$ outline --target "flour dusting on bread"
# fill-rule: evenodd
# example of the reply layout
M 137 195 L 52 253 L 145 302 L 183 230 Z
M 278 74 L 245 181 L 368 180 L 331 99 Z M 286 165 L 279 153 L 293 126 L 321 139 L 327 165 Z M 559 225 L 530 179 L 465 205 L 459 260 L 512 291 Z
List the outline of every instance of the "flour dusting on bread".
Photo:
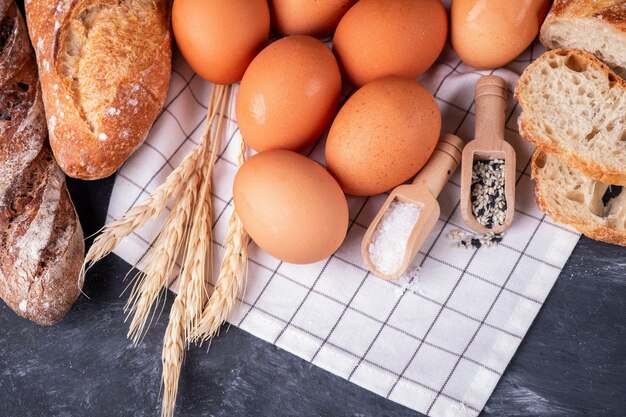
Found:
M 38 211 L 28 227 L 26 232 L 16 243 L 14 248 L 19 251 L 19 256 L 28 260 L 35 260 L 39 258 L 43 249 L 50 243 L 55 218 L 49 214 L 57 212 L 61 195 L 61 187 L 64 186 L 64 177 L 60 170 L 54 170 L 53 174 L 49 177 L 41 201 Z M 68 242 L 59 241 L 58 244 L 62 245 Z
M 18 314 L 39 324 L 51 324 L 60 320 L 79 296 L 82 283 L 78 282 L 84 253 L 83 233 L 75 210 L 66 188 L 64 174 L 54 160 L 47 138 L 46 124 L 34 55 L 22 19 L 14 2 L 7 0 L 0 0 L 0 30 L 6 28 L 7 21 L 14 28 L 8 37 L 0 37 L 5 44 L 0 46 L 3 51 L 0 57 L 0 297 Z
M 165 101 L 171 69 L 171 43 L 169 25 L 169 2 L 165 0 L 123 0 L 112 2 L 101 0 L 42 0 L 25 5 L 31 38 L 37 40 L 36 50 L 52 148 L 60 166 L 70 176 L 85 179 L 96 179 L 111 175 L 142 143 Z

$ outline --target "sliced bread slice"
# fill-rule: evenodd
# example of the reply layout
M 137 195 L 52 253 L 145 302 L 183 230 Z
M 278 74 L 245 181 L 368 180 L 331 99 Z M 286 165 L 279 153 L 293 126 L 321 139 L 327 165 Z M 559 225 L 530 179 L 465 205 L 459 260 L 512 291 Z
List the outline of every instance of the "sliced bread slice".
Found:
M 590 238 L 626 247 L 626 189 L 606 202 L 606 195 L 609 185 L 589 178 L 579 171 L 566 165 L 556 155 L 548 154 L 538 150 L 532 157 L 532 177 L 535 182 L 535 199 L 540 209 L 556 221 L 570 225 Z M 618 186 L 613 186 L 619 189 L 613 189 L 614 192 L 620 191 Z
M 541 42 L 549 49 L 567 48 L 584 50 L 593 54 L 612 68 L 621 78 L 626 78 L 626 0 L 555 0 L 549 13 L 541 28 L 540 35 Z
M 518 121 L 521 136 L 545 152 L 558 154 L 564 162 L 593 178 L 609 184 L 626 185 L 626 82 L 590 53 L 577 50 L 553 50 L 543 54 L 524 71 L 515 90 L 515 95 L 523 110 Z

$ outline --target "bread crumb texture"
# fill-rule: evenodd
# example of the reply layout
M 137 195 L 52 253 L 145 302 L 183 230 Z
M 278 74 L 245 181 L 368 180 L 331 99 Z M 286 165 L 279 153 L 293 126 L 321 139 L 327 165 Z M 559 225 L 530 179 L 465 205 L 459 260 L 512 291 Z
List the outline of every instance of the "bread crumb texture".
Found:
M 557 221 L 570 225 L 591 238 L 619 245 L 626 246 L 626 192 L 623 187 L 611 185 L 590 178 L 579 171 L 566 165 L 555 155 L 538 151 L 533 155 L 532 168 L 532 175 L 536 185 L 536 191 L 535 195 L 537 203 L 542 210 Z
M 568 164 L 589 176 L 607 183 L 626 185 L 626 82 L 595 57 L 583 51 L 567 50 L 555 50 L 547 52 L 529 66 L 522 76 L 516 89 L 516 96 L 524 110 L 519 120 L 521 135 L 545 152 L 556 153 Z

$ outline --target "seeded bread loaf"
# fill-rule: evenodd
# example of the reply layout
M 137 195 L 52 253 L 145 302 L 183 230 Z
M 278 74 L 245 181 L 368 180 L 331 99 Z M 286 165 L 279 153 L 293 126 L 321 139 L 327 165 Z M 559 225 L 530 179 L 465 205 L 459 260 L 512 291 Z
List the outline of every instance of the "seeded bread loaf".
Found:
M 567 48 L 584 50 L 591 53 L 603 61 L 624 79 L 626 74 L 626 0 L 555 0 L 549 13 L 541 28 L 540 35 L 541 42 L 549 49 Z
M 603 202 L 603 197 L 609 188 L 609 185 L 587 177 L 579 171 L 566 165 L 555 155 L 536 151 L 532 160 L 532 177 L 535 182 L 535 198 L 538 205 L 544 212 L 557 221 L 570 225 L 590 238 L 626 247 L 626 191 L 621 191 L 618 195 L 607 201 Z
M 518 119 L 520 134 L 545 152 L 558 154 L 565 163 L 590 177 L 608 184 L 626 185 L 626 82 L 590 53 L 577 50 L 553 50 L 543 54 L 525 70 L 516 87 L 515 95 L 523 110 Z
M 112 175 L 141 144 L 165 102 L 171 68 L 171 43 L 169 27 L 169 3 L 165 0 L 26 0 L 25 6 L 30 36 L 36 52 L 52 149 L 61 168 L 70 176 L 83 179 L 96 179 Z
M 84 251 L 83 232 L 66 188 L 64 174 L 55 162 L 48 144 L 45 117 L 34 56 L 23 20 L 14 2 L 9 0 L 0 0 L 0 297 L 18 314 L 40 324 L 51 324 L 60 320 L 79 296 L 82 284 L 79 280 Z

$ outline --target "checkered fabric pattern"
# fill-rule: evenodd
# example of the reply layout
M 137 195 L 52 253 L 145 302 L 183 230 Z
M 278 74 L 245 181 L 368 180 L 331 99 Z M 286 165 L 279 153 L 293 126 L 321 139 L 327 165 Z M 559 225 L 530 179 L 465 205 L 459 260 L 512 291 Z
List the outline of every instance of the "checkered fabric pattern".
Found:
M 371 275 L 363 264 L 359 250 L 363 234 L 387 195 L 348 199 L 351 219 L 347 239 L 334 256 L 312 265 L 291 265 L 273 258 L 252 244 L 247 289 L 229 322 L 312 363 L 380 395 L 430 416 L 478 416 L 557 278 L 579 237 L 578 233 L 553 222 L 535 207 L 529 169 L 532 147 L 518 136 L 516 120 L 521 108 L 509 97 L 505 134 L 518 153 L 518 170 L 515 220 L 500 246 L 470 250 L 457 248 L 446 236 L 453 229 L 467 230 L 459 211 L 459 171 L 440 194 L 441 217 L 415 261 L 420 268 L 419 275 L 388 283 Z M 109 220 L 117 219 L 156 188 L 198 142 L 205 119 L 210 85 L 199 77 L 176 54 L 167 105 L 145 143 L 118 173 L 109 209 Z M 437 62 L 419 81 L 435 95 L 443 117 L 443 132 L 452 132 L 469 141 L 474 135 L 474 85 L 479 76 L 491 73 L 502 76 L 512 89 L 525 66 L 543 51 L 536 43 L 506 68 L 483 73 L 463 65 L 448 45 Z M 216 257 L 220 255 L 232 202 L 232 182 L 237 169 L 236 158 L 241 138 L 235 119 L 231 118 L 214 173 L 214 221 Z M 124 240 L 114 253 L 137 266 L 157 233 L 162 218 Z M 323 165 L 325 138 L 304 152 Z M 344 98 L 352 92 L 345 89 Z

